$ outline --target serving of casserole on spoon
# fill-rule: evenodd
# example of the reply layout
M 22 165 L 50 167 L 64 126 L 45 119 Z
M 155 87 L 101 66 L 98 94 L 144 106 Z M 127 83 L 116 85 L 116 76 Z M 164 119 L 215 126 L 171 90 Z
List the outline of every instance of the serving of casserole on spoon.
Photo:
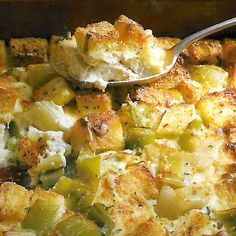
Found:
M 157 39 L 153 35 L 151 30 L 146 30 L 139 24 L 123 15 L 121 15 L 113 25 L 105 21 L 99 23 L 89 24 L 86 28 L 78 27 L 75 32 L 74 36 L 69 35 L 64 39 L 55 39 L 51 48 L 51 56 L 50 61 L 56 71 L 65 77 L 78 83 L 83 83 L 90 87 L 92 86 L 103 89 L 108 85 L 118 86 L 122 85 L 150 83 L 167 74 L 174 65 L 178 57 L 183 50 L 192 43 L 202 38 L 231 26 L 236 25 L 236 17 L 205 29 L 187 37 L 179 42 L 174 46 L 167 50 L 159 47 Z

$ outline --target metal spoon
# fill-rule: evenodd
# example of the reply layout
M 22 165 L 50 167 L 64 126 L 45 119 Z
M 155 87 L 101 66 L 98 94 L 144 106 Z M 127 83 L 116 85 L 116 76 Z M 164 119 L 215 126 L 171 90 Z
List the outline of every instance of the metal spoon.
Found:
M 171 48 L 167 50 L 168 56 L 168 60 L 167 65 L 164 70 L 164 71 L 158 74 L 153 75 L 146 77 L 141 78 L 132 80 L 118 81 L 108 81 L 108 85 L 111 86 L 122 86 L 134 84 L 147 84 L 156 81 L 161 77 L 162 77 L 168 73 L 173 67 L 176 62 L 177 59 L 181 52 L 188 46 L 194 42 L 216 32 L 223 30 L 232 26 L 236 25 L 236 17 L 233 18 L 228 20 L 227 20 L 197 32 L 187 37 L 182 40 L 177 44 Z

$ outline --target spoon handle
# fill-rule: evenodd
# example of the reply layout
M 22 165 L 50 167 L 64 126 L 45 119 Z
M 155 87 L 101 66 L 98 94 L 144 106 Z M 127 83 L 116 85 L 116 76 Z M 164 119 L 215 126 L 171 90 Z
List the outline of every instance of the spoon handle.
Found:
M 172 46 L 171 50 L 174 50 L 176 54 L 180 54 L 184 48 L 185 48 L 194 42 L 207 36 L 214 33 L 230 27 L 236 25 L 236 17 L 230 19 L 214 25 L 202 30 L 195 33 L 187 37 L 182 40 L 177 44 L 173 47 Z

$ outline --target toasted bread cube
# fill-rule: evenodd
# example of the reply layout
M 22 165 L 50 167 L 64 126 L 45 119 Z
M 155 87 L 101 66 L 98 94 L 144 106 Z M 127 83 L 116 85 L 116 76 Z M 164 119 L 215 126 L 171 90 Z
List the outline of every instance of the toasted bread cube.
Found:
M 32 140 L 28 139 L 21 139 L 19 142 L 19 147 L 17 157 L 18 155 L 19 160 L 31 166 L 35 166 L 38 164 L 40 157 L 41 156 L 42 156 L 44 151 L 45 151 L 46 146 L 45 145 L 41 140 L 37 141 Z
M 9 47 L 11 59 L 13 66 L 26 66 L 30 64 L 44 63 L 48 62 L 47 54 L 48 52 L 48 43 L 46 39 L 36 38 L 15 38 L 11 39 L 9 43 Z
M 58 105 L 64 105 L 70 102 L 75 96 L 74 92 L 73 91 L 69 86 L 63 77 L 58 76 L 56 77 L 55 77 L 47 83 L 41 87 L 34 91 L 34 100 L 38 101 L 43 100 L 51 101 Z
M 236 62 L 236 40 L 234 39 L 225 39 L 223 43 L 222 49 L 223 57 L 223 63 L 226 65 L 234 65 Z
M 188 70 L 180 64 L 176 63 L 174 67 L 172 68 L 168 74 L 162 77 L 156 82 L 151 83 L 149 86 L 153 87 L 157 89 L 167 89 L 176 88 L 183 79 L 186 79 L 190 77 Z
M 195 118 L 196 114 L 195 108 L 193 104 L 181 103 L 183 104 L 178 104 L 174 105 L 165 112 L 162 118 L 158 128 L 157 127 L 156 134 L 160 137 L 173 137 L 181 135 L 187 127 L 188 124 Z
M 77 43 L 79 53 L 87 63 L 93 66 L 102 66 L 99 71 L 93 68 L 92 73 L 89 77 L 93 78 L 96 73 L 100 74 L 102 75 L 97 77 L 107 80 L 105 81 L 112 80 L 122 79 L 125 80 L 138 77 L 139 76 L 144 76 L 158 73 L 163 70 L 166 57 L 166 51 L 158 47 L 156 40 L 151 31 L 145 31 L 142 26 L 130 19 L 122 15 L 118 19 L 115 23 L 114 26 L 105 21 L 98 23 L 89 25 L 85 28 L 80 27 L 76 29 L 75 36 Z
M 134 89 L 133 93 L 132 100 L 139 101 L 143 102 L 149 105 L 154 106 L 158 105 L 163 106 L 169 106 L 174 104 L 183 102 L 183 98 L 180 92 L 176 89 L 157 89 L 153 87 L 149 86 L 143 86 L 135 89 Z
M 126 235 L 129 236 L 138 236 L 142 235 L 149 236 L 155 236 L 153 235 L 160 236 L 166 236 L 166 230 L 164 226 L 158 219 L 155 220 L 151 218 L 139 225 L 129 234 Z
M 33 87 L 33 88 L 37 88 L 43 85 L 49 81 L 51 79 L 56 76 L 56 72 L 55 72 L 50 64 L 45 63 L 43 64 L 37 64 L 29 65 L 27 68 L 28 75 L 27 78 L 27 83 Z
M 17 95 L 17 90 L 13 88 L 5 87 L 0 87 L 0 123 L 6 123 L 10 121 L 14 112 L 14 111 L 18 96 Z
M 142 203 L 146 200 L 154 199 L 157 198 L 159 192 L 158 189 L 158 184 L 157 180 L 152 174 L 149 169 L 148 169 L 144 166 L 141 165 L 134 168 L 125 174 L 121 175 L 116 178 L 116 194 L 120 196 L 122 200 L 122 201 L 126 201 L 130 203 L 132 203 L 133 198 L 133 194 L 136 192 L 137 196 L 135 199 L 135 201 Z
M 81 114 L 81 117 L 92 113 L 99 112 L 104 112 L 108 111 L 112 109 L 112 105 L 111 96 L 108 92 L 90 92 L 86 93 L 80 94 L 76 96 L 76 100 L 78 112 Z
M 196 103 L 200 100 L 201 96 L 203 96 L 205 93 L 206 92 L 202 85 L 198 82 L 193 80 L 187 79 L 185 79 L 181 81 L 178 87 L 179 90 L 182 94 L 184 98 L 187 102 Z
M 85 60 L 93 64 L 95 61 L 93 60 L 99 59 L 100 54 L 96 55 L 97 51 L 101 50 L 104 46 L 108 45 L 117 41 L 119 36 L 113 25 L 105 21 L 102 22 L 88 25 L 87 26 L 86 28 L 79 27 L 76 29 L 75 36 L 77 43 L 78 49 L 80 54 L 83 55 Z
M 86 147 L 90 149 L 96 153 L 99 153 L 110 150 L 121 150 L 124 146 L 124 142 L 122 126 L 118 117 L 114 111 L 107 111 L 107 112 L 91 114 L 80 119 L 73 125 L 70 136 L 71 142 L 72 147 L 76 153 L 79 153 L 81 149 Z
M 216 92 L 202 97 L 197 107 L 197 109 L 202 118 L 203 121 L 206 126 L 213 126 L 217 128 L 222 128 L 234 121 L 236 116 L 236 109 L 235 98 L 236 94 L 231 91 L 226 90 L 221 92 Z
M 227 70 L 229 75 L 229 85 L 230 89 L 232 89 L 235 93 L 236 91 L 236 64 L 232 65 L 234 66 L 230 66 Z
M 8 66 L 8 56 L 6 46 L 4 41 L 0 40 L 0 74 L 1 74 L 6 71 L 6 70 Z
M 49 50 L 50 56 L 50 63 L 55 71 L 68 78 L 72 77 L 77 79 L 80 80 L 81 78 L 82 73 L 87 70 L 89 66 L 85 63 L 77 51 L 77 45 L 76 40 L 74 36 L 70 37 L 68 37 L 64 39 L 58 36 L 53 36 L 50 40 L 50 46 Z
M 222 46 L 220 42 L 216 40 L 201 40 L 199 41 L 194 43 L 189 46 L 188 47 L 188 48 L 184 50 L 184 54 L 191 63 L 196 64 L 205 64 L 203 63 L 210 64 L 218 64 L 220 59 L 222 58 Z
M 0 87 L 0 109 L 1 113 L 4 113 L 13 112 L 16 103 L 17 97 L 17 93 L 16 89 L 7 87 Z
M 15 90 L 16 93 L 18 98 L 22 100 L 31 101 L 32 95 L 32 89 L 27 83 L 23 82 L 19 82 L 12 76 L 5 76 L 0 79 L 0 87 L 10 90 Z
M 121 15 L 116 21 L 114 24 L 114 28 L 119 32 L 119 40 L 124 41 L 122 42 L 131 41 L 136 41 L 140 43 L 142 43 L 146 41 L 147 35 L 144 30 L 144 29 L 141 25 L 134 21 L 123 15 Z
M 210 217 L 202 212 L 196 209 L 192 209 L 194 210 L 189 211 L 183 215 L 178 218 L 175 225 L 174 230 L 173 236 L 196 235 L 204 235 L 203 231 L 204 232 L 207 231 L 208 233 L 206 234 L 215 235 L 219 235 L 223 234 L 223 236 L 226 232 L 223 231 L 219 232 L 219 230 L 216 226 L 217 224 L 212 217 Z
M 0 215 L 0 220 L 3 221 L 19 221 L 23 220 L 24 217 L 27 212 L 27 211 L 31 204 L 31 198 L 33 194 L 33 192 L 26 189 L 16 184 L 12 183 L 4 182 L 0 187 L 0 209 L 1 207 Z
M 149 219 L 155 216 L 154 210 L 150 203 L 152 200 L 157 199 L 158 193 L 158 184 L 156 178 L 152 174 L 149 169 L 142 165 L 137 165 L 139 166 L 135 166 L 130 170 L 123 174 L 116 176 L 108 175 L 102 176 L 94 202 L 103 203 L 106 207 L 110 207 L 107 211 L 108 216 L 112 219 L 115 219 L 114 224 L 114 230 L 117 229 L 117 230 L 122 228 L 122 234 L 127 235 L 147 235 L 145 234 L 128 234 L 128 232 L 132 233 L 131 232 L 144 223 Z

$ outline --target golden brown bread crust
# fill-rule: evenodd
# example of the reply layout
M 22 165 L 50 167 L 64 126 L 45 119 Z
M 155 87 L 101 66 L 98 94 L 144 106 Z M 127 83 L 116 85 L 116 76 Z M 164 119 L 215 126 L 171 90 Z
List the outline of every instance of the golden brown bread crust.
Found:
M 178 89 L 182 94 L 186 101 L 196 104 L 200 99 L 205 93 L 205 92 L 201 84 L 195 81 L 188 79 L 184 79 L 179 83 L 178 88 Z
M 19 221 L 23 220 L 24 217 L 27 212 L 27 209 L 30 207 L 31 203 L 31 198 L 33 194 L 33 191 L 29 191 L 19 185 L 14 184 L 12 183 L 6 182 L 1 185 L 0 190 L 0 209 L 1 207 L 0 216 L 0 220 L 5 221 Z
M 125 42 L 130 41 L 134 41 L 139 43 L 140 44 L 144 43 L 147 39 L 147 35 L 144 30 L 144 29 L 141 25 L 134 21 L 123 15 L 122 15 L 115 21 L 114 26 L 114 27 L 119 33 L 119 40 Z
M 73 126 L 71 130 L 71 143 L 73 148 L 78 152 L 83 148 L 89 148 L 93 151 L 97 153 L 103 152 L 109 150 L 121 150 L 124 146 L 123 131 L 118 117 L 113 110 L 101 113 L 94 113 L 84 117 L 78 120 Z
M 166 89 L 175 88 L 180 84 L 183 79 L 189 78 L 189 73 L 187 69 L 178 63 L 176 63 L 172 70 L 166 75 L 162 77 L 156 82 L 154 82 L 147 86 L 155 87 L 153 88 L 157 89 Z
M 202 229 L 204 232 L 204 228 L 208 228 L 208 225 L 211 225 L 211 222 L 210 217 L 209 217 L 201 212 L 196 210 L 192 210 L 185 214 L 184 216 L 180 217 L 175 227 L 175 231 L 172 234 L 172 235 L 177 236 L 187 236 L 198 235 L 202 235 Z
M 207 94 L 201 98 L 197 105 L 197 109 L 198 111 L 201 115 L 204 122 L 204 123 L 207 127 L 224 128 L 231 124 L 231 123 L 235 123 L 236 107 L 236 103 L 235 101 L 236 95 L 232 90 L 228 89 L 225 90 L 220 92 L 216 92 L 209 94 Z
M 121 175 L 117 175 L 113 176 L 108 174 L 102 177 L 99 184 L 99 188 L 94 201 L 103 203 L 109 210 L 108 211 L 109 216 L 114 220 L 114 232 L 119 229 L 118 235 L 133 235 L 131 233 L 143 230 L 146 226 L 145 225 L 155 214 L 151 206 L 151 200 L 155 200 L 158 195 L 158 183 L 149 170 L 142 164 L 136 167 L 135 167 L 126 173 Z M 165 231 L 160 227 L 160 232 Z M 159 224 L 157 227 L 159 228 Z
M 166 236 L 168 235 L 165 228 L 163 223 L 162 223 L 157 220 L 155 220 L 151 218 L 145 222 L 137 226 L 137 228 L 130 233 L 129 233 L 124 236 L 138 236 L 142 235 L 149 236 Z
M 233 65 L 227 68 L 228 74 L 229 72 L 229 86 L 235 93 L 236 91 L 236 64 Z
M 93 49 L 96 45 L 96 44 L 101 42 L 106 43 L 110 43 L 117 40 L 118 38 L 118 32 L 115 30 L 113 25 L 105 21 L 101 21 L 103 22 L 93 24 L 89 24 L 86 28 L 80 27 L 76 28 L 75 36 L 77 40 L 78 47 L 80 51 L 86 54 L 87 52 L 88 51 Z
M 123 15 L 121 15 L 116 21 L 113 25 L 105 21 L 99 22 L 101 23 L 89 24 L 86 28 L 80 27 L 76 28 L 75 36 L 77 40 L 79 50 L 81 54 L 86 53 L 92 50 L 97 46 L 102 43 L 103 45 L 107 45 L 111 44 L 115 42 L 129 42 L 136 43 L 142 45 L 147 39 L 147 35 L 144 30 L 143 27 L 136 22 Z
M 16 103 L 17 97 L 17 90 L 13 88 L 10 88 L 0 87 L 0 109 L 1 113 L 13 113 L 14 107 Z
M 41 140 L 37 141 L 35 141 L 27 139 L 21 139 L 19 142 L 18 158 L 23 162 L 29 165 L 30 166 L 35 166 L 39 163 L 40 159 L 40 158 L 45 150 L 46 146 L 45 145 Z
M 77 109 L 79 113 L 83 116 L 93 113 L 98 112 L 104 112 L 108 111 L 112 109 L 112 105 L 111 94 L 107 92 L 97 91 L 91 91 L 89 92 L 81 93 L 77 95 L 76 96 Z
M 193 64 L 219 64 L 219 63 L 222 58 L 222 46 L 220 42 L 216 40 L 201 40 L 199 41 L 194 43 L 189 46 L 188 47 L 188 48 L 184 50 L 183 55 Z
M 9 47 L 11 59 L 13 65 L 17 66 L 40 63 L 44 63 L 48 62 L 48 43 L 46 39 L 34 38 L 17 38 L 15 39 L 11 39 L 9 43 Z
M 157 89 L 153 87 L 149 86 L 142 86 L 135 89 L 134 90 L 131 98 L 132 98 L 133 101 L 138 101 L 143 102 L 151 106 L 157 106 L 157 105 L 161 106 L 168 107 L 176 103 L 183 102 L 182 95 L 175 89 Z
M 228 66 L 232 65 L 233 66 L 236 62 L 236 40 L 234 39 L 225 39 L 222 46 L 222 56 L 224 65 Z
M 0 187 L 0 219 L 1 221 L 12 222 L 17 222 L 21 223 L 29 209 L 34 203 L 37 199 L 46 199 L 47 201 L 51 201 L 61 205 L 62 209 L 64 206 L 64 200 L 63 196 L 60 195 L 51 191 L 48 191 L 37 188 L 33 191 L 32 190 L 28 190 L 25 188 L 21 186 L 14 183 L 8 182 L 4 182 Z

